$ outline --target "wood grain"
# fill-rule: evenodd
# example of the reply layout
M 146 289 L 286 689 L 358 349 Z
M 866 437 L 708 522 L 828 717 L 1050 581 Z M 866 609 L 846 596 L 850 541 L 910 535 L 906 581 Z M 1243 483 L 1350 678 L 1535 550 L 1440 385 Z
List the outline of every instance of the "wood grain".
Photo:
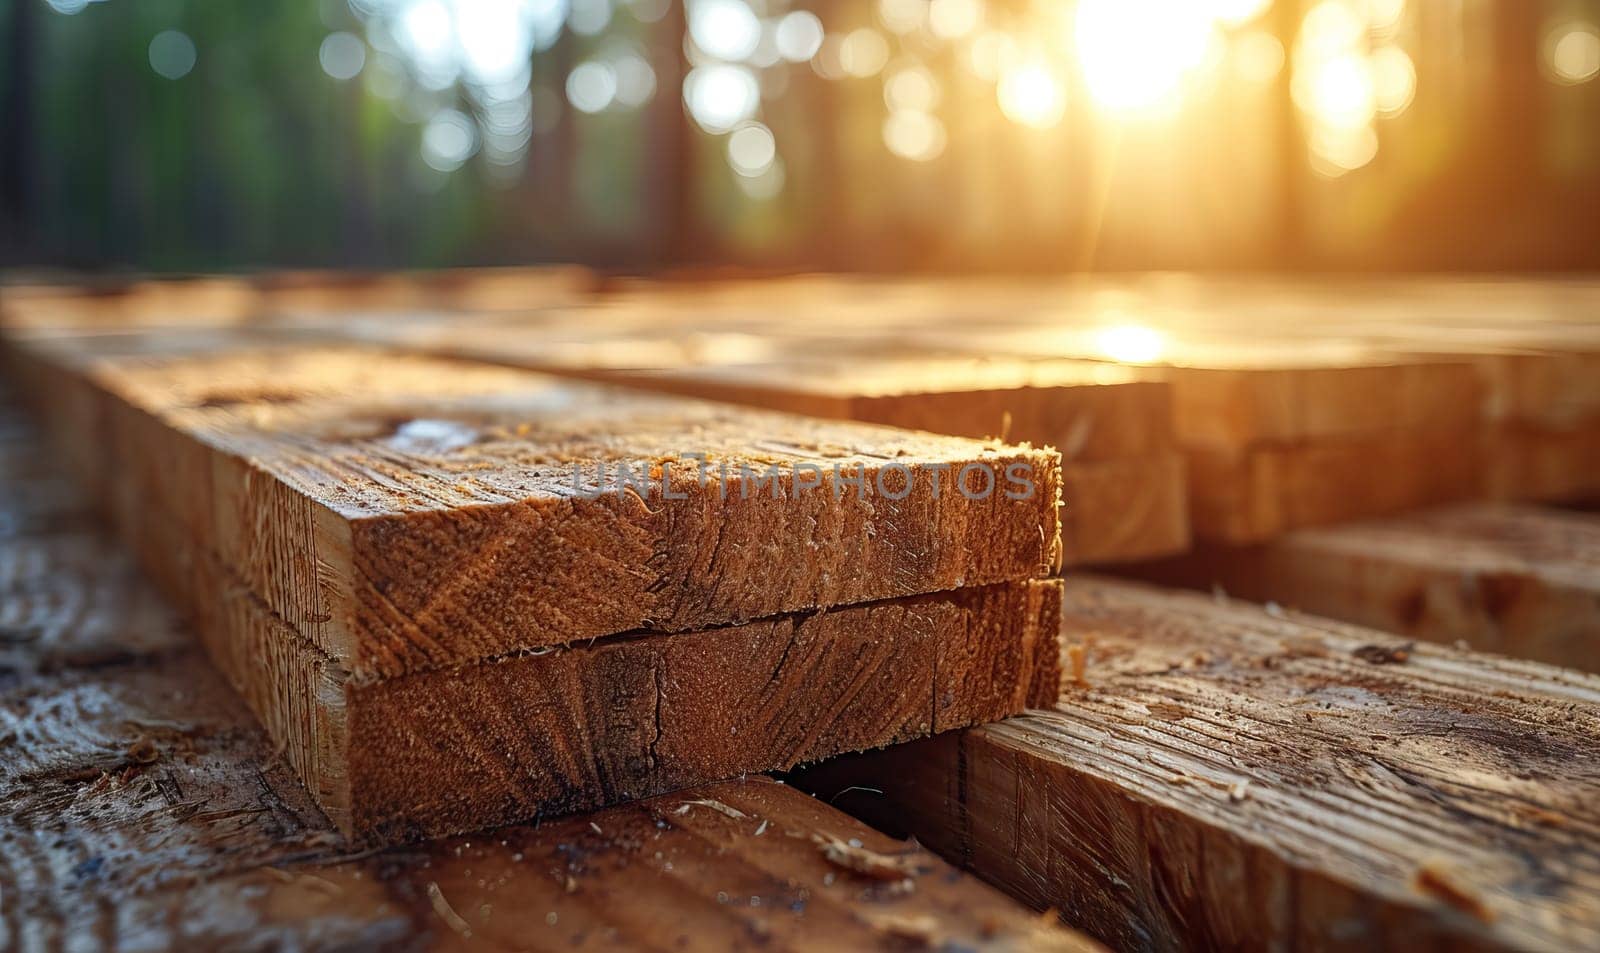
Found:
M 1395 633 L 1444 643 L 1465 642 L 1477 650 L 1600 672 L 1600 518 L 1521 505 L 1484 503 L 1450 507 L 1330 528 L 1296 531 L 1264 546 L 1241 549 L 1210 548 L 1133 570 L 1140 578 L 1207 589 L 1215 585 L 1233 596 L 1290 607 Z
M 204 595 L 193 609 L 208 650 L 338 826 L 366 843 L 404 840 L 589 809 L 740 774 L 784 768 L 840 753 L 878 747 L 1015 714 L 1052 696 L 1057 679 L 1058 582 L 1036 581 L 965 589 L 675 635 L 634 633 L 463 666 L 371 680 L 355 679 L 264 608 L 211 558 L 200 556 L 183 586 Z
M 87 373 L 104 398 L 108 448 L 129 509 L 152 503 L 174 514 L 205 548 L 216 553 L 279 614 L 354 673 L 396 674 L 649 627 L 676 632 L 790 612 L 1028 577 L 1046 572 L 1059 553 L 1059 463 L 1053 452 L 632 394 L 506 370 L 362 353 L 267 354 L 163 360 L 99 359 Z M 864 475 L 862 493 L 843 482 L 807 488 L 813 473 L 796 466 Z M 1029 472 L 1036 488 L 1028 499 L 1009 499 L 1005 471 L 1014 465 Z M 643 489 L 617 480 L 621 463 L 657 478 Z M 989 469 L 997 483 L 987 497 L 976 469 L 956 485 L 968 463 Z M 687 454 L 705 454 L 713 469 L 704 483 Z M 776 465 L 778 483 L 762 482 Z
M 809 342 L 786 356 L 766 355 L 762 338 L 653 336 L 635 331 L 612 343 L 604 333 L 549 319 L 528 327 L 439 327 L 429 338 L 405 338 L 408 344 L 468 358 L 562 373 L 651 390 L 839 420 L 853 420 L 972 438 L 1001 438 L 1059 450 L 1064 483 L 1085 496 L 1065 496 L 1063 561 L 1069 565 L 1129 561 L 1181 552 L 1189 544 L 1182 466 L 1174 436 L 1168 387 L 1112 365 L 1081 361 L 1042 362 L 855 352 L 846 345 Z M 568 341 L 568 348 L 550 347 L 552 332 Z M 761 352 L 766 360 L 751 361 L 752 351 Z
M 791 788 L 758 777 L 706 786 L 604 812 L 373 853 L 354 849 L 323 817 L 250 712 L 194 649 L 191 639 L 106 538 L 41 530 L 0 539 L 0 579 L 8 634 L 28 634 L 5 645 L 0 695 L 0 949 L 403 949 L 723 949 L 744 946 L 830 950 L 930 946 L 1093 951 L 1092 941 L 1052 925 L 912 844 L 900 843 Z M 36 440 L 7 408 L 0 408 L 0 446 L 38 451 Z M 871 864 L 890 864 L 900 879 L 873 877 Z
M 1358 627 L 1187 593 L 1082 577 L 1070 582 L 1062 626 L 1092 647 L 1083 683 L 1068 682 L 1056 707 L 1001 723 L 824 766 L 804 782 L 827 795 L 855 785 L 838 803 L 887 820 L 1035 907 L 1061 910 L 1110 947 L 1130 949 L 1583 949 L 1600 944 L 1600 797 L 1600 756 L 1592 743 L 1600 726 L 1600 679 L 1580 673 L 1397 639 Z

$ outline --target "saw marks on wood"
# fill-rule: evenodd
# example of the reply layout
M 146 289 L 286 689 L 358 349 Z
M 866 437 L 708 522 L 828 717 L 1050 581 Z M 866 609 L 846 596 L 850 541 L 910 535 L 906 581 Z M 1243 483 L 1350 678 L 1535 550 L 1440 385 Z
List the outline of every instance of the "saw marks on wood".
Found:
M 195 611 L 212 657 L 259 715 L 335 823 L 365 841 L 392 841 L 451 833 L 489 824 L 589 809 L 684 786 L 891 744 L 1010 715 L 1052 697 L 1057 680 L 1056 624 L 1060 583 L 1037 581 L 978 587 L 667 636 L 635 633 L 454 668 L 354 682 L 203 557 L 192 583 L 208 594 Z
M 742 944 L 824 950 L 945 946 L 1096 951 L 1094 943 L 1051 924 L 912 844 L 895 841 L 794 790 L 759 777 L 703 787 L 601 813 L 381 852 L 354 852 L 318 811 L 266 734 L 205 662 L 108 541 L 83 535 L 30 535 L 0 540 L 0 575 L 9 621 L 29 638 L 7 646 L 0 700 L 0 948 L 24 951 L 60 949 L 330 948 L 619 949 L 724 949 Z M 21 426 L 0 433 L 7 446 L 28 446 Z M 955 706 L 971 688 L 962 685 L 945 701 Z
M 1058 556 L 1059 464 L 1053 452 L 628 393 L 510 371 L 419 359 L 385 358 L 351 353 L 304 361 L 264 354 L 255 379 L 233 356 L 97 367 L 93 377 L 110 395 L 136 505 L 148 499 L 174 513 L 288 621 L 354 672 L 392 674 L 638 629 L 689 630 L 775 614 L 1022 578 L 1046 572 Z M 348 368 L 351 379 L 389 378 L 388 391 L 363 396 L 298 398 L 299 369 L 317 382 L 341 379 L 332 363 Z M 449 396 L 399 396 L 403 380 L 415 378 L 424 394 Z M 248 391 L 245 383 L 275 378 L 272 394 Z M 185 382 L 209 376 L 221 396 Z
M 1055 709 L 825 767 L 809 783 L 828 795 L 850 783 L 886 792 L 882 798 L 856 792 L 839 802 L 900 823 L 924 842 L 1037 907 L 1067 911 L 1089 932 L 1116 948 L 1359 949 L 1450 946 L 1455 949 L 1581 949 L 1600 944 L 1600 752 L 1600 679 L 1580 673 L 1411 642 L 1310 616 L 1270 614 L 1247 604 L 1086 578 L 1071 581 L 1062 626 L 1092 647 L 1082 682 L 1067 684 Z
M 1212 548 L 1135 571 L 1146 578 L 1207 589 L 1215 585 L 1234 596 L 1282 605 L 1395 633 L 1446 643 L 1464 641 L 1475 649 L 1592 671 L 1600 670 L 1600 518 L 1515 504 L 1472 504 L 1341 526 L 1298 531 L 1265 546 L 1234 550 Z
M 104 412 L 116 523 L 158 583 L 196 620 L 211 652 L 338 826 L 368 841 L 408 839 L 581 809 L 895 742 L 1013 714 L 1054 692 L 1057 584 L 1021 581 L 1047 571 L 1057 555 L 1058 455 L 1048 451 L 790 416 L 603 388 L 503 369 L 356 352 L 93 359 L 79 367 Z
M 926 355 L 906 356 L 813 341 L 791 344 L 790 354 L 754 361 L 726 335 L 716 338 L 727 345 L 688 350 L 680 338 L 661 339 L 657 350 L 647 348 L 652 339 L 634 337 L 578 354 L 548 346 L 547 340 L 585 333 L 570 326 L 549 327 L 548 323 L 522 328 L 470 328 L 462 334 L 439 328 L 433 348 L 462 356 L 605 380 L 640 388 L 833 419 L 861 421 L 973 438 L 997 438 L 1053 448 L 1062 453 L 1064 483 L 1085 493 L 1082 499 L 1067 494 L 1062 519 L 1067 564 L 1128 561 L 1182 551 L 1189 543 L 1181 458 L 1172 431 L 1172 410 L 1167 386 L 1110 364 L 1081 361 L 1035 362 Z
M 98 949 L 111 936 L 129 946 L 155 950 L 254 945 L 289 950 L 363 948 L 530 950 L 611 949 L 625 950 L 770 948 L 827 951 L 843 949 L 981 949 L 1089 953 L 1103 949 L 1091 940 L 1039 917 L 913 844 L 897 842 L 794 790 L 762 777 L 693 789 L 539 827 L 515 827 L 342 861 L 336 856 L 263 867 L 186 888 L 106 896 L 80 914 L 27 924 L 38 936 Z

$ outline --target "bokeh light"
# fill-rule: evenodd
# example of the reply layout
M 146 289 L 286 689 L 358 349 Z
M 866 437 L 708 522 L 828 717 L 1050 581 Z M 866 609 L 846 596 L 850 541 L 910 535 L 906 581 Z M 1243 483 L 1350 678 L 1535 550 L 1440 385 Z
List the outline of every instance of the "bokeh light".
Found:
M 697 47 L 709 56 L 726 61 L 737 61 L 745 59 L 755 52 L 761 38 L 761 25 L 753 10 L 742 0 L 692 0 L 687 10 L 690 35 Z
M 878 20 L 892 33 L 903 35 L 911 33 L 920 28 L 928 15 L 928 0 L 879 0 L 877 7 Z
M 581 112 L 592 114 L 602 111 L 612 103 L 618 92 L 617 73 L 610 64 L 602 61 L 590 60 L 579 64 L 569 74 L 566 83 L 567 100 Z
M 727 140 L 727 153 L 730 166 L 741 176 L 752 177 L 761 176 L 769 170 L 777 157 L 775 138 L 769 129 L 761 123 L 752 121 L 742 124 L 731 133 Z
M 894 71 L 885 81 L 884 92 L 886 105 L 892 110 L 906 110 L 926 112 L 933 110 L 938 103 L 941 91 L 937 80 L 929 70 L 920 66 L 908 66 Z
M 1386 117 L 1392 117 L 1400 114 L 1410 105 L 1415 95 L 1417 77 L 1415 67 L 1409 55 L 1397 46 L 1387 46 L 1374 51 L 1369 62 L 1376 105 L 1379 114 Z
M 476 133 L 474 124 L 466 115 L 455 109 L 441 110 L 432 117 L 424 128 L 421 145 L 421 152 L 424 162 L 430 167 L 441 172 L 449 172 L 459 167 L 472 155 L 476 148 Z
M 840 67 L 849 75 L 860 78 L 870 77 L 880 72 L 886 64 L 889 56 L 889 45 L 880 33 L 870 28 L 860 28 L 845 36 L 839 47 Z
M 1554 28 L 1547 34 L 1544 46 L 1545 62 L 1552 76 L 1557 82 L 1567 85 L 1575 85 L 1594 79 L 1600 72 L 1600 31 L 1594 24 L 1583 21 L 1570 21 Z
M 1013 122 L 1036 128 L 1047 128 L 1055 125 L 1063 118 L 1066 103 L 1064 85 L 1058 76 L 1045 63 L 1036 61 L 1021 64 L 1004 72 L 997 86 L 997 100 L 1002 113 Z
M 934 35 L 944 39 L 954 39 L 968 35 L 976 31 L 983 21 L 984 7 L 978 0 L 931 0 L 928 11 L 928 25 Z
M 159 32 L 151 41 L 148 48 L 148 60 L 153 71 L 166 79 L 177 80 L 189 74 L 197 62 L 197 51 L 195 45 L 188 35 L 175 29 Z
M 804 62 L 816 55 L 822 44 L 825 35 L 821 21 L 810 11 L 798 10 L 786 14 L 776 25 L 774 38 L 777 51 L 783 58 L 792 62 Z
M 1233 42 L 1234 67 L 1239 76 L 1252 83 L 1265 84 L 1274 82 L 1285 64 L 1285 53 L 1281 42 L 1272 34 L 1260 31 L 1251 31 L 1240 36 Z
M 915 161 L 930 161 L 938 157 L 945 148 L 947 137 L 943 124 L 937 117 L 925 112 L 914 110 L 898 110 L 891 113 L 885 121 L 883 129 L 884 142 L 890 152 L 899 157 Z
M 364 67 L 366 55 L 366 45 L 360 38 L 349 32 L 334 32 L 325 37 L 319 48 L 319 63 L 326 74 L 336 80 L 349 80 L 358 75 Z
M 707 132 L 722 133 L 730 131 L 741 122 L 753 118 L 760 101 L 760 89 L 755 75 L 744 67 L 722 64 L 697 67 L 690 71 L 684 83 L 684 99 L 692 118 Z
M 616 80 L 615 102 L 620 106 L 636 108 L 649 102 L 655 94 L 657 82 L 655 72 L 648 62 L 636 51 L 628 49 L 615 56 L 611 64 Z

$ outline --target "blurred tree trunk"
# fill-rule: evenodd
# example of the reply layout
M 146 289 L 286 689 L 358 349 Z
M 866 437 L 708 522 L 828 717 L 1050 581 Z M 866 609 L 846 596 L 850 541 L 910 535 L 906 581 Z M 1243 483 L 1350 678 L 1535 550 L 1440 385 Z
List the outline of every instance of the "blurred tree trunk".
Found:
M 8 263 L 39 259 L 38 249 L 30 247 L 34 188 L 33 157 L 37 132 L 33 112 L 35 93 L 34 53 L 38 39 L 35 35 L 38 3 L 27 0 L 13 0 L 9 4 L 10 16 L 5 28 L 6 52 L 4 59 L 4 100 L 0 107 L 0 126 L 5 132 L 0 138 L 0 259 Z

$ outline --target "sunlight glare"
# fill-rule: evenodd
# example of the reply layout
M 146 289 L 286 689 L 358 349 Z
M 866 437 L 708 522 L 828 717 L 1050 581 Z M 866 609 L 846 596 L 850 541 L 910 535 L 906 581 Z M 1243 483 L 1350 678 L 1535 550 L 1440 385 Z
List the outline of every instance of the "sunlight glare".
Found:
M 1095 348 L 1102 356 L 1121 363 L 1136 364 L 1147 364 L 1157 362 L 1165 351 L 1165 343 L 1162 333 L 1148 326 L 1127 324 L 1105 327 L 1095 335 Z
M 1073 36 L 1091 101 L 1105 110 L 1128 113 L 1167 112 L 1178 103 L 1185 77 L 1205 62 L 1216 35 L 1216 27 L 1202 4 L 1189 0 L 1081 0 L 1075 18 Z

